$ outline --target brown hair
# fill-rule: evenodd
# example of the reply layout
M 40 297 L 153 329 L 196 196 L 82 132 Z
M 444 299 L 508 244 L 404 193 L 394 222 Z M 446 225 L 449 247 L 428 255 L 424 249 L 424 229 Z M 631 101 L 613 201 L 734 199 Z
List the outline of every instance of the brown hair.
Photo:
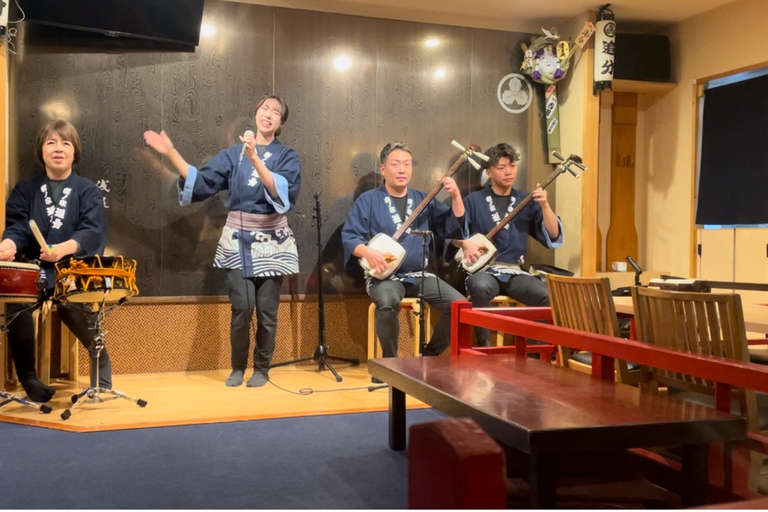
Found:
M 275 131 L 275 136 L 279 136 L 281 132 L 283 126 L 286 122 L 288 117 L 289 111 L 288 105 L 277 95 L 265 95 L 260 98 L 257 103 L 254 112 L 254 118 L 259 108 L 269 99 L 273 99 L 279 102 L 281 106 L 281 126 Z
M 81 159 L 82 153 L 81 141 L 78 133 L 74 126 L 69 122 L 65 120 L 54 120 L 49 122 L 41 128 L 37 135 L 36 148 L 35 154 L 38 161 L 45 168 L 42 148 L 53 132 L 58 134 L 61 139 L 72 143 L 74 150 L 74 154 L 73 165 L 78 164 Z

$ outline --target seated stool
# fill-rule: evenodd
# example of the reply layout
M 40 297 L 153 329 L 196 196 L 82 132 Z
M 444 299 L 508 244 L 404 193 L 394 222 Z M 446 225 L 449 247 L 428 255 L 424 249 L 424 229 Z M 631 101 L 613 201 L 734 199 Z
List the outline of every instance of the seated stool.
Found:
M 401 309 L 408 309 L 412 310 L 411 323 L 414 334 L 414 355 L 418 357 L 421 343 L 419 333 L 418 310 L 419 306 L 417 298 L 404 298 L 400 304 Z M 378 348 L 378 338 L 375 331 L 375 311 L 376 307 L 375 303 L 371 303 L 369 307 L 368 316 L 368 359 L 381 356 L 377 354 Z M 425 326 L 425 334 L 427 341 L 431 338 L 431 325 L 430 308 L 427 307 L 424 318 Z
M 50 385 L 52 374 L 63 375 L 67 380 L 78 381 L 78 350 L 80 345 L 74 334 L 58 318 L 54 308 L 45 316 L 39 311 L 35 312 L 37 332 L 36 338 L 37 350 L 36 360 L 38 377 L 43 383 Z M 53 342 L 58 335 L 60 343 L 58 348 L 60 352 L 58 371 L 51 369 Z
M 508 296 L 501 295 L 494 297 L 491 301 L 492 305 L 499 307 L 516 307 L 524 305 Z M 505 333 L 501 332 L 496 332 L 496 346 L 504 346 Z
M 52 311 L 48 311 L 48 314 L 43 314 L 42 310 L 38 309 L 33 314 L 34 322 L 36 330 L 35 334 L 36 356 L 36 368 L 38 379 L 46 385 L 50 385 L 51 379 L 51 357 Z
M 39 310 L 32 312 L 35 329 L 35 352 L 36 370 L 39 380 L 48 386 L 50 383 L 50 350 L 51 328 L 50 315 L 43 316 Z M 18 382 L 14 364 L 13 364 L 6 332 L 0 341 L 0 390 L 5 390 L 6 386 L 12 387 L 18 385 Z

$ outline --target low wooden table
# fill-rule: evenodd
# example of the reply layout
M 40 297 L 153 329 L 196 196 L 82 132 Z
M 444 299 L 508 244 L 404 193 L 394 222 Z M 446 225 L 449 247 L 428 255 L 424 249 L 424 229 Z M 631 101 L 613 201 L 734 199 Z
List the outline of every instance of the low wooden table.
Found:
M 404 450 L 406 445 L 405 394 L 410 395 L 451 416 L 472 418 L 494 439 L 529 455 L 529 502 L 533 508 L 549 508 L 555 505 L 555 456 L 559 454 L 602 450 L 653 447 L 682 447 L 683 507 L 705 503 L 708 474 L 708 443 L 743 439 L 747 438 L 746 419 L 705 407 L 650 393 L 641 393 L 639 389 L 611 382 L 526 357 L 517 358 L 513 355 L 373 359 L 368 362 L 369 374 L 389 384 L 389 444 L 393 450 Z

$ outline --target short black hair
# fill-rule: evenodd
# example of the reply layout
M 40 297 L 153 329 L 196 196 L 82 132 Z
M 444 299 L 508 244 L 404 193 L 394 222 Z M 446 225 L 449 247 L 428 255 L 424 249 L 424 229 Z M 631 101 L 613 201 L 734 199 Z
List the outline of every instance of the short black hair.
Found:
M 519 154 L 516 149 L 507 143 L 499 143 L 489 148 L 485 153 L 489 158 L 487 165 L 488 167 L 492 167 L 496 166 L 501 158 L 508 158 L 510 163 L 517 162 L 519 159 Z
M 392 141 L 385 145 L 380 154 L 380 164 L 384 165 L 390 153 L 395 150 L 402 150 L 408 152 L 412 157 L 412 152 L 406 145 L 401 142 L 397 141 Z

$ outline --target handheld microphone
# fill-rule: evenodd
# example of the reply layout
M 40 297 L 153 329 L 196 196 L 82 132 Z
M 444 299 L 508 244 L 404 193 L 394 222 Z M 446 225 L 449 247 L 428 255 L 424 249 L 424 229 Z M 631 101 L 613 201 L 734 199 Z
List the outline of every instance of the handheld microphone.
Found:
M 243 147 L 242 147 L 239 159 L 239 161 L 238 165 L 241 163 L 246 153 L 247 149 L 247 144 L 243 142 Z M 244 138 L 248 138 L 248 134 L 251 138 L 255 137 L 255 133 L 251 130 L 249 129 L 244 132 L 243 137 Z
M 431 235 L 433 233 L 429 230 L 413 230 L 409 232 L 412 235 L 422 237 L 427 237 Z
M 643 271 L 639 266 L 633 259 L 631 256 L 626 256 L 626 260 L 630 265 L 636 273 L 642 273 Z

